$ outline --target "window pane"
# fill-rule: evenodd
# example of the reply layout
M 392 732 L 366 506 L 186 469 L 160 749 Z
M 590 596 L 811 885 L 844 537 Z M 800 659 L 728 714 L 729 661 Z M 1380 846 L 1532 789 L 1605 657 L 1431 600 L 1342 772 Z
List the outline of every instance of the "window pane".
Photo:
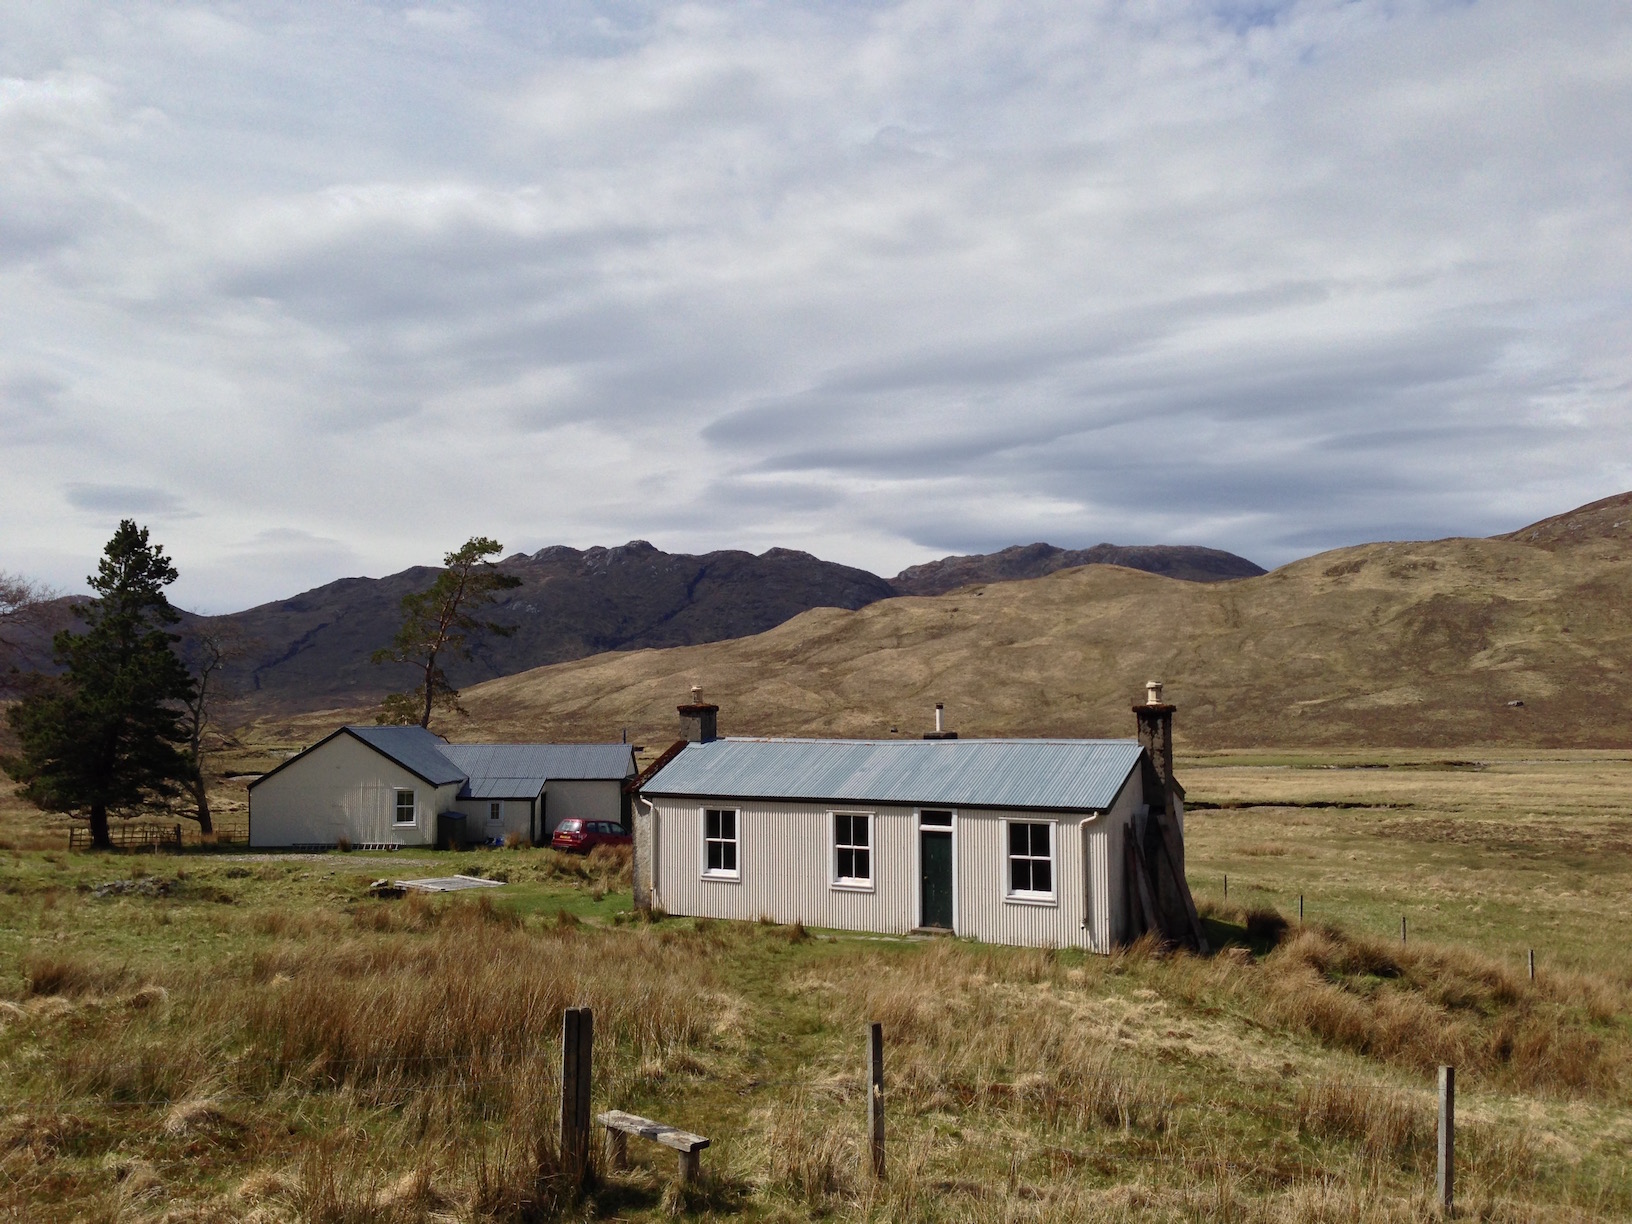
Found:
M 942 810 L 925 810 L 920 813 L 920 823 L 927 826 L 950 827 L 952 823 L 952 812 Z
M 1043 823 L 1036 823 L 1031 826 L 1031 840 L 1033 856 L 1045 858 L 1049 856 L 1050 826 Z
M 1020 892 L 1029 891 L 1030 880 L 1029 861 L 1022 859 L 1012 859 L 1011 864 L 1011 892 Z
M 868 826 L 868 816 L 853 816 L 852 821 L 852 840 L 851 844 L 860 847 L 865 847 L 869 845 Z
M 1032 862 L 1032 876 L 1031 885 L 1033 891 L 1047 893 L 1052 891 L 1051 874 L 1051 865 L 1045 860 L 1038 859 Z
M 870 880 L 870 852 L 866 850 L 855 850 L 854 855 L 854 879 Z
M 720 836 L 729 840 L 734 840 L 736 836 L 736 812 L 732 810 L 724 810 L 719 813 L 721 831 Z
M 1010 855 L 1026 855 L 1029 851 L 1029 845 L 1028 834 L 1030 826 L 1024 824 L 1016 823 L 1009 826 Z
M 844 846 L 853 844 L 851 840 L 851 817 L 847 814 L 835 814 L 835 845 Z
M 840 848 L 837 853 L 837 875 L 839 879 L 855 878 L 855 864 L 854 859 L 855 853 L 852 849 Z
M 711 841 L 706 844 L 706 866 L 707 870 L 715 871 L 723 869 L 723 844 L 716 841 Z
M 720 834 L 720 823 L 721 813 L 717 810 L 705 810 L 705 838 L 719 838 Z
M 722 870 L 733 872 L 737 870 L 737 844 L 733 841 L 721 843 Z

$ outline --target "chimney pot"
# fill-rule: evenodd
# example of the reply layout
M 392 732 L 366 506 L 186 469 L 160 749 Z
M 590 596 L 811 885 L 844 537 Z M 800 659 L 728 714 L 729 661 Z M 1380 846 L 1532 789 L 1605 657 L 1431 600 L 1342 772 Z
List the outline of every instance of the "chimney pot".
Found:
M 1163 704 L 1163 681 L 1147 681 L 1146 686 L 1146 704 L 1153 706 Z

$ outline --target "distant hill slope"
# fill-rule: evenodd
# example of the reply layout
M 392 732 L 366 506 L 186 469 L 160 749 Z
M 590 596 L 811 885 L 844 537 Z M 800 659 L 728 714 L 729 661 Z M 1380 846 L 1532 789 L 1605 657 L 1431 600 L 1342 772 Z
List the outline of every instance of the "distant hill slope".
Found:
M 813 607 L 857 608 L 894 594 L 888 583 L 873 574 L 782 548 L 758 555 L 726 550 L 699 556 L 664 553 L 643 540 L 617 547 L 580 550 L 559 546 L 507 558 L 501 566 L 524 584 L 502 595 L 489 618 L 517 629 L 511 637 L 486 635 L 476 640 L 473 661 L 449 663 L 447 671 L 456 687 L 546 664 L 610 651 L 683 645 L 759 633 Z M 379 579 L 344 579 L 284 600 L 208 620 L 231 628 L 256 645 L 230 678 L 257 710 L 308 708 L 375 701 L 383 693 L 413 682 L 405 670 L 372 665 L 371 652 L 387 644 L 399 623 L 402 595 L 428 586 L 438 571 L 421 566 Z
M 1632 550 L 1621 527 L 1588 530 L 1587 522 L 1619 523 L 1596 505 L 1550 522 L 1539 544 L 1521 542 L 1528 528 L 1504 538 L 1372 544 L 1322 554 L 1237 583 L 1176 583 L 1130 569 L 1099 565 L 934 597 L 879 601 L 857 611 L 818 609 L 753 638 L 676 649 L 601 656 L 493 680 L 466 692 L 472 718 L 443 728 L 458 738 L 615 737 L 624 726 L 646 743 L 666 742 L 675 732 L 674 706 L 695 683 L 722 705 L 722 730 L 740 734 L 917 735 L 928 728 L 934 701 L 946 701 L 951 727 L 969 735 L 1125 736 L 1145 679 L 1162 679 L 1179 707 L 1178 732 L 1192 746 L 1320 745 L 1606 747 L 1632 744 Z M 266 730 L 303 741 L 335 715 Z
M 1598 544 L 1632 544 L 1632 492 L 1625 492 L 1593 502 L 1568 512 L 1533 523 L 1514 532 L 1495 537 L 1552 549 Z
M 1087 549 L 1067 550 L 1044 543 L 1008 547 L 996 553 L 949 557 L 907 568 L 890 581 L 896 592 L 908 595 L 938 595 L 972 584 L 1039 578 L 1063 569 L 1094 564 L 1118 565 L 1176 579 L 1197 582 L 1214 582 L 1261 575 L 1267 571 L 1249 560 L 1224 551 L 1192 546 L 1121 546 L 1102 543 Z
M 1124 548 L 1108 545 L 1071 552 L 1043 544 L 1012 548 L 989 556 L 953 557 L 907 570 L 893 583 L 863 570 L 827 562 L 803 552 L 774 548 L 758 556 L 731 550 L 698 556 L 664 553 L 643 540 L 617 547 L 580 550 L 558 546 L 507 558 L 501 565 L 524 582 L 495 608 L 493 620 L 518 628 L 512 637 L 489 636 L 477 642 L 473 661 L 449 663 L 448 672 L 457 686 L 603 652 L 704 643 L 760 633 L 814 607 L 858 608 L 900 594 L 947 590 L 970 582 L 1033 577 L 1067 566 L 1115 560 L 1178 578 L 1205 580 L 1261 571 L 1253 563 L 1213 550 L 1176 547 Z M 183 631 L 217 628 L 246 644 L 244 655 L 229 668 L 227 683 L 243 695 L 244 715 L 376 702 L 384 693 L 414 682 L 406 670 L 376 667 L 369 656 L 389 641 L 399 622 L 401 597 L 430 584 L 437 570 L 418 566 L 383 578 L 344 579 L 246 611 L 205 618 L 184 614 Z M 43 610 L 20 632 L 0 669 L 51 670 L 50 634 L 74 621 L 67 598 Z

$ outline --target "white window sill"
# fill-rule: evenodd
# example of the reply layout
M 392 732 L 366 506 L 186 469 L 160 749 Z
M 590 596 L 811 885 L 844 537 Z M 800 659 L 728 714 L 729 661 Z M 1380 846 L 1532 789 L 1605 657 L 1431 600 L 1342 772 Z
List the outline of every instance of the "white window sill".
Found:
M 1059 903 L 1056 895 L 1046 895 L 1010 894 L 1005 897 L 1005 904 L 1011 904 L 1038 907 L 1057 908 Z
M 417 819 L 410 821 L 393 821 L 393 827 L 410 827 L 417 826 Z
M 875 885 L 872 881 L 848 880 L 838 880 L 830 883 L 830 888 L 835 891 L 867 893 L 872 893 L 876 891 Z
M 715 882 L 740 883 L 741 877 L 740 872 L 712 872 L 704 871 L 700 878 L 705 882 Z

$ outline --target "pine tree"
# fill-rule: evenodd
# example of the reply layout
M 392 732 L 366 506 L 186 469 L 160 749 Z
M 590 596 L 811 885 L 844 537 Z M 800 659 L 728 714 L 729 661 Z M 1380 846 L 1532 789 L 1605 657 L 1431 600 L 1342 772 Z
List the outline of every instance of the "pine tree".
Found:
M 89 819 L 94 847 L 110 847 L 109 815 L 131 817 L 165 804 L 188 786 L 193 770 L 182 719 L 194 682 L 173 648 L 179 637 L 169 629 L 180 620 L 163 591 L 178 574 L 160 546 L 150 544 L 148 531 L 125 519 L 106 547 L 97 574 L 88 580 L 97 597 L 74 608 L 83 623 L 82 632 L 62 631 L 53 640 L 55 661 L 65 669 L 61 677 L 37 679 L 26 697 L 8 711 L 8 719 L 21 744 L 21 752 L 0 762 L 7 773 L 22 785 L 21 795 L 45 810 L 82 815 Z
M 390 647 L 374 652 L 374 663 L 404 663 L 419 669 L 422 679 L 413 690 L 386 697 L 378 722 L 427 726 L 435 706 L 462 713 L 457 690 L 448 682 L 440 662 L 447 655 L 470 659 L 469 636 L 482 631 L 507 637 L 515 628 L 479 620 L 473 613 L 490 602 L 497 591 L 519 587 L 522 580 L 499 570 L 487 559 L 502 552 L 500 543 L 485 537 L 473 537 L 461 548 L 444 556 L 445 569 L 426 591 L 408 594 L 402 601 L 404 619 Z

